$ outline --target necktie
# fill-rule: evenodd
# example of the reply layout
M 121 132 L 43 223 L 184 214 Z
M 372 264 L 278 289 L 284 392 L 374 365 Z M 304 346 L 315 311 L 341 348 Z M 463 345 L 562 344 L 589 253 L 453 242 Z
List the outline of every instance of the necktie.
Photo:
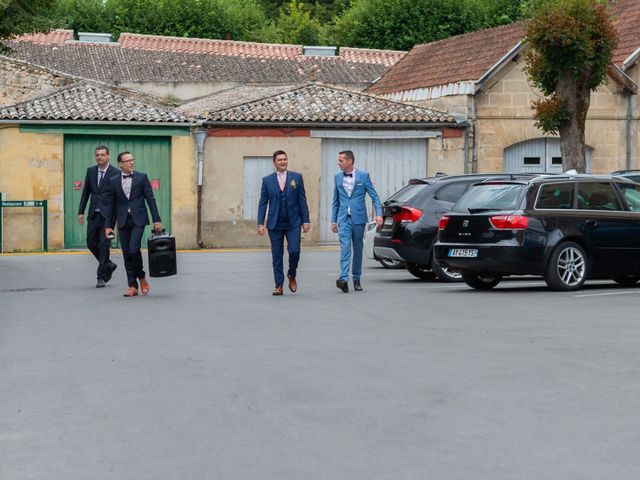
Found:
M 99 186 L 104 177 L 105 171 L 99 170 L 98 186 Z

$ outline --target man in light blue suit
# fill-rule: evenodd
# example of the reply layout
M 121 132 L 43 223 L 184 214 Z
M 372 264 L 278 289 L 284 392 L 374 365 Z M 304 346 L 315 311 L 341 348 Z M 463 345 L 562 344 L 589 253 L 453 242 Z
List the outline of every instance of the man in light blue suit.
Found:
M 296 172 L 288 171 L 288 157 L 284 151 L 280 150 L 273 153 L 273 163 L 276 171 L 262 179 L 261 194 L 258 207 L 258 234 L 265 235 L 265 219 L 268 207 L 267 227 L 271 244 L 272 260 L 275 282 L 275 288 L 272 294 L 278 296 L 283 294 L 284 275 L 283 270 L 284 238 L 287 238 L 287 248 L 289 256 L 288 285 L 291 292 L 297 292 L 296 273 L 300 255 L 301 230 L 306 233 L 310 230 L 309 213 L 302 175 Z
M 375 220 L 377 225 L 381 225 L 383 221 L 381 203 L 372 183 L 368 171 L 356 170 L 354 166 L 355 158 L 351 150 L 339 152 L 338 165 L 342 172 L 335 174 L 331 229 L 334 233 L 338 233 L 341 250 L 340 264 L 341 268 L 340 275 L 336 282 L 336 286 L 346 294 L 349 290 L 348 284 L 349 274 L 349 269 L 353 252 L 352 268 L 351 273 L 355 291 L 361 291 L 362 255 L 364 235 L 367 219 L 365 196 L 366 192 L 371 197 L 376 214 Z

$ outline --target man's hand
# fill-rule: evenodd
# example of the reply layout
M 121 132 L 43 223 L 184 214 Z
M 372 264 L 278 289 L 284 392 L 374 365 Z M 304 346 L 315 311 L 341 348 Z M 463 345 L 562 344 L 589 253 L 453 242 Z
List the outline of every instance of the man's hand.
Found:
M 78 221 L 80 225 L 83 225 L 84 223 L 84 216 L 83 214 L 79 214 L 78 217 Z
M 311 230 L 311 226 L 310 223 L 304 223 L 302 226 L 302 231 L 303 233 L 307 233 Z
M 381 226 L 383 223 L 383 217 L 381 216 L 376 216 L 375 218 L 375 222 L 377 226 Z
M 163 229 L 163 226 L 161 222 L 156 222 L 153 224 L 153 228 L 156 233 L 161 233 Z
M 258 225 L 257 229 L 257 233 L 262 236 L 264 235 L 265 231 L 265 227 L 262 225 Z
M 331 229 L 333 233 L 338 233 L 338 224 L 334 223 L 331 224 Z
M 109 227 L 105 227 L 105 237 L 107 237 L 107 238 L 111 235 L 113 235 L 114 231 L 113 229 Z

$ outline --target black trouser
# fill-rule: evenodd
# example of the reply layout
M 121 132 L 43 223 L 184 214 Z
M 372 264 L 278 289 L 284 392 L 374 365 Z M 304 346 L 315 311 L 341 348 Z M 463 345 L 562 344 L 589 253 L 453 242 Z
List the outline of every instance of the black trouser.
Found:
M 143 261 L 141 251 L 141 243 L 144 232 L 146 226 L 139 226 L 135 224 L 131 216 L 132 215 L 128 215 L 125 225 L 119 229 L 119 237 L 122 249 L 127 276 L 128 286 L 138 288 L 138 283 L 136 279 L 145 278 L 145 273 L 143 269 Z
M 95 213 L 88 219 L 87 226 L 87 246 L 91 252 L 98 261 L 97 276 L 98 279 L 102 279 L 114 263 L 110 261 L 110 240 L 106 238 L 104 230 L 105 224 L 105 219 L 99 213 Z

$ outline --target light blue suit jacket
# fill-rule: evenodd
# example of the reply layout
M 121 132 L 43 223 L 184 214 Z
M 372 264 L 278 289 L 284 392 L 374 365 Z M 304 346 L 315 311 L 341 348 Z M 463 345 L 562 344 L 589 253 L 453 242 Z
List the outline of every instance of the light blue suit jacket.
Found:
M 382 212 L 381 203 L 372 183 L 368 172 L 356 169 L 355 172 L 355 184 L 350 198 L 343 186 L 343 180 L 344 176 L 342 172 L 336 174 L 334 180 L 334 190 L 332 214 L 332 223 L 341 223 L 345 221 L 349 211 L 353 224 L 366 224 L 368 220 L 366 211 L 365 196 L 367 192 L 372 200 L 375 211 L 377 216 L 381 216 Z

